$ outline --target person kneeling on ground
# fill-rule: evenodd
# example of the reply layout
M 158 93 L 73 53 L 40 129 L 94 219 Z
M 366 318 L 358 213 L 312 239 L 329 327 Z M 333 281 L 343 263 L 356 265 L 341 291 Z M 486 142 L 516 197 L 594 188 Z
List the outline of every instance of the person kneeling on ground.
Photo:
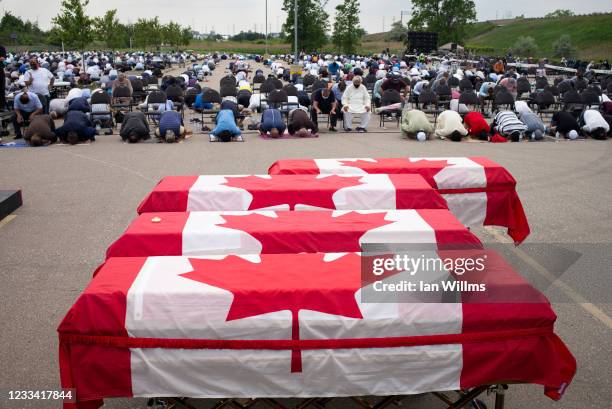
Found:
M 465 115 L 464 120 L 464 125 L 468 132 L 471 136 L 483 141 L 487 141 L 490 131 L 490 127 L 488 123 L 480 112 L 470 112 Z
M 21 127 L 36 116 L 43 112 L 43 106 L 38 96 L 34 92 L 25 91 L 16 95 L 14 101 L 14 110 L 13 125 L 15 132 L 15 139 L 20 139 L 22 136 Z
M 306 110 L 298 108 L 299 109 L 294 109 L 289 112 L 287 128 L 290 135 L 294 135 L 300 137 L 308 137 L 314 135 L 316 127 L 312 120 L 310 119 Z
M 168 143 L 172 143 L 177 141 L 185 136 L 185 130 L 180 113 L 175 111 L 164 111 L 161 115 L 158 128 L 156 129 L 155 134 L 160 140 L 164 140 Z
M 402 119 L 401 130 L 403 136 L 420 141 L 426 141 L 433 131 L 433 127 L 426 115 L 423 111 L 413 109 L 405 112 Z
M 491 126 L 491 135 L 493 135 L 497 132 L 502 136 L 514 142 L 519 142 L 527 129 L 526 125 L 520 120 L 514 112 L 510 111 L 501 111 L 497 113 Z
M 435 135 L 442 139 L 447 138 L 454 142 L 460 142 L 468 133 L 464 126 L 463 126 L 461 117 L 456 111 L 446 110 L 439 115 L 436 124 Z
M 55 134 L 55 125 L 53 120 L 50 115 L 37 115 L 31 119 L 30 124 L 24 135 L 24 140 L 32 146 L 40 146 L 53 143 L 57 141 L 57 137 Z
M 573 140 L 578 138 L 579 134 L 578 133 L 580 129 L 579 125 L 576 119 L 570 112 L 564 111 L 559 111 L 554 113 L 551 121 L 550 134 L 552 135 L 556 135 L 557 138 L 562 137 Z
M 344 130 L 347 132 L 351 132 L 352 121 L 354 114 L 361 114 L 361 121 L 360 126 L 355 129 L 359 132 L 367 132 L 367 127 L 369 123 L 371 115 L 371 99 L 366 87 L 362 85 L 362 78 L 356 75 L 353 79 L 353 86 L 347 86 L 347 87 L 342 96 L 342 101 L 344 120 Z
M 211 132 L 211 141 L 215 141 L 220 140 L 224 142 L 228 142 L 232 140 L 236 140 L 241 141 L 242 139 L 241 132 L 236 123 L 233 111 L 229 109 L 225 109 L 220 111 L 217 115 L 216 120 L 216 127 Z
M 135 111 L 133 112 L 128 112 L 124 117 L 120 131 L 120 135 L 123 140 L 134 144 L 140 140 L 146 140 L 150 138 L 150 130 L 148 122 L 144 113 L 142 112 Z
M 71 144 L 72 145 L 82 142 L 95 141 L 95 134 L 96 132 L 93 124 L 87 115 L 80 111 L 68 111 L 62 126 L 56 129 L 56 134 L 62 142 Z
M 520 120 L 526 125 L 526 129 L 525 133 L 526 137 L 533 141 L 539 141 L 543 140 L 546 129 L 544 124 L 539 115 L 529 111 L 526 111 L 519 113 Z
M 286 126 L 283 120 L 282 113 L 277 109 L 269 108 L 263 112 L 260 125 L 259 130 L 262 135 L 269 134 L 273 138 L 279 138 L 285 132 Z
M 582 126 L 582 130 L 589 136 L 595 139 L 602 140 L 607 139 L 607 135 L 610 130 L 610 126 L 604 118 L 599 111 L 593 110 L 587 110 L 582 113 L 580 120 L 580 125 Z

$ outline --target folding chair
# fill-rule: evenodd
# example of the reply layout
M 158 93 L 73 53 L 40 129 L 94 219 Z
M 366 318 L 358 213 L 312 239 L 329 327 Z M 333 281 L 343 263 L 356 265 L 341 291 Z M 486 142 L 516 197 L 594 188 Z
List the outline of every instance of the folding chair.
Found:
M 166 90 L 166 95 L 168 99 L 172 101 L 174 106 L 178 112 L 180 112 L 182 118 L 184 118 L 184 107 L 185 95 L 183 90 L 180 86 L 176 85 L 170 85 Z
M 503 87 L 495 94 L 493 104 L 493 112 L 497 112 L 501 110 L 505 110 L 514 111 L 514 103 L 515 101 L 513 95 L 504 87 Z
M 478 112 L 480 109 L 480 100 L 474 91 L 467 90 L 462 92 L 459 99 L 459 105 L 463 104 L 467 107 L 469 111 Z
M 114 128 L 114 119 L 112 114 L 111 103 L 111 96 L 107 92 L 103 91 L 98 91 L 91 94 L 90 105 L 90 118 L 93 123 L 102 126 L 105 120 L 111 125 L 104 128 L 110 129 Z
M 168 100 L 165 92 L 161 91 L 153 91 L 148 95 L 144 112 L 147 118 L 150 123 L 156 124 L 159 117 L 164 110 Z M 159 108 L 164 105 L 164 109 Z
M 396 90 L 392 89 L 388 89 L 383 92 L 381 99 L 381 106 L 388 106 L 402 102 L 400 93 Z M 384 127 L 387 118 L 391 117 L 395 117 L 398 128 L 401 120 L 402 109 L 401 109 L 385 110 L 379 112 L 379 127 Z
M 135 105 L 142 102 L 146 97 L 147 94 L 144 90 L 144 84 L 142 80 L 140 79 L 132 79 L 130 80 L 132 87 L 133 90 L 132 95 L 132 103 Z
M 112 94 L 111 110 L 115 110 L 123 112 L 132 112 L 132 96 L 128 87 L 126 86 L 120 86 L 116 87 Z

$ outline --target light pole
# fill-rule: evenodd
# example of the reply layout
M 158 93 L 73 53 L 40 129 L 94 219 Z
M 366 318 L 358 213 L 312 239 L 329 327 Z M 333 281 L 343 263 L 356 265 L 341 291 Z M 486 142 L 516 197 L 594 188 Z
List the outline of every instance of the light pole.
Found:
M 266 47 L 265 51 L 266 57 L 267 59 L 268 51 L 268 0 L 266 0 L 265 5 L 265 41 Z
M 410 16 L 410 12 L 408 11 L 401 11 L 400 22 L 403 28 L 403 16 L 405 15 Z
M 298 1 L 294 0 L 294 39 L 295 55 L 295 59 L 293 63 L 298 64 L 299 57 L 298 42 Z

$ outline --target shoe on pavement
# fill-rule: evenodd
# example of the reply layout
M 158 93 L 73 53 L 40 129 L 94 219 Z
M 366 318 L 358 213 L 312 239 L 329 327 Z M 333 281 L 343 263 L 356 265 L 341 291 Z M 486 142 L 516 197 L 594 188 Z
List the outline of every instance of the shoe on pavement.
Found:
M 348 133 L 348 132 L 352 132 L 352 129 L 350 128 L 344 128 L 344 131 Z
M 329 132 L 337 132 L 337 129 L 334 127 L 330 127 L 329 130 Z

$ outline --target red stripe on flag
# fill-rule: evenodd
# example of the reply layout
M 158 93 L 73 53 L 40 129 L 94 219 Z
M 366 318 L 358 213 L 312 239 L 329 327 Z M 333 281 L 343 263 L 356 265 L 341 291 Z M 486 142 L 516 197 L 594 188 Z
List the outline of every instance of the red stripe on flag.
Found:
M 162 179 L 148 196 L 142 201 L 137 210 L 138 214 L 158 211 L 155 209 L 165 209 L 165 211 L 170 211 L 183 212 L 187 210 L 189 192 L 191 188 L 197 180 L 199 176 L 170 176 Z
M 302 339 L 280 340 L 234 340 L 198 339 L 142 338 L 119 336 L 89 335 L 66 333 L 60 334 L 60 343 L 65 344 L 96 345 L 119 348 L 157 348 L 180 349 L 210 349 L 251 350 L 304 350 L 339 349 L 390 348 L 432 345 L 460 344 L 505 341 L 511 339 L 520 339 L 532 337 L 547 337 L 553 335 L 553 327 L 547 327 L 492 331 L 472 333 L 448 334 L 399 337 L 377 338 L 327 339 L 307 340 Z

